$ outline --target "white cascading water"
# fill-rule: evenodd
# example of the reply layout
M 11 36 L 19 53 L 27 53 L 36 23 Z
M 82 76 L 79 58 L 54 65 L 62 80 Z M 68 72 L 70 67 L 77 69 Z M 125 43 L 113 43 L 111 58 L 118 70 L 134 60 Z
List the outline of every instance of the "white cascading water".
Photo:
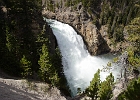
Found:
M 83 40 L 81 36 L 77 34 L 73 28 L 67 24 L 62 23 L 55 20 L 47 19 L 45 19 L 51 27 L 53 31 L 53 32 L 57 39 L 58 45 L 60 49 L 62 57 L 62 62 L 64 70 L 64 73 L 66 77 L 71 90 L 73 96 L 77 94 L 77 88 L 81 88 L 81 90 L 83 90 L 90 85 L 90 82 L 94 76 L 98 69 L 102 69 L 104 65 L 105 67 L 109 61 L 113 58 L 113 55 L 109 55 L 95 56 L 90 56 L 83 42 Z M 109 76 L 109 72 L 101 72 L 100 75 L 102 82 L 106 77 L 108 74 Z M 114 68 L 111 71 L 115 77 L 115 78 L 118 77 L 119 73 L 119 71 Z

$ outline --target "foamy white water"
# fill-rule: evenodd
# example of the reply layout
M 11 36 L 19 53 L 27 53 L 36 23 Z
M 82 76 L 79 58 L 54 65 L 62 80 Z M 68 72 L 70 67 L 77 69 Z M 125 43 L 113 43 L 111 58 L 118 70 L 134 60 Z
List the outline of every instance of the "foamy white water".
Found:
M 45 19 L 48 22 L 52 29 L 54 34 L 56 37 L 62 56 L 62 62 L 64 70 L 64 73 L 67 79 L 69 85 L 72 92 L 72 95 L 76 95 L 77 91 L 77 88 L 81 88 L 83 90 L 90 85 L 90 82 L 94 76 L 98 69 L 102 69 L 104 65 L 105 67 L 109 61 L 113 58 L 113 55 L 109 55 L 109 53 L 106 57 L 106 55 L 98 56 L 90 56 L 90 54 L 88 52 L 81 36 L 77 34 L 73 28 L 67 24 L 62 23 L 55 20 Z M 118 69 L 114 68 L 111 71 L 115 77 L 116 78 L 118 77 L 119 73 L 120 73 Z M 110 72 L 101 72 L 100 77 L 101 75 L 101 80 L 103 81 L 109 73 Z

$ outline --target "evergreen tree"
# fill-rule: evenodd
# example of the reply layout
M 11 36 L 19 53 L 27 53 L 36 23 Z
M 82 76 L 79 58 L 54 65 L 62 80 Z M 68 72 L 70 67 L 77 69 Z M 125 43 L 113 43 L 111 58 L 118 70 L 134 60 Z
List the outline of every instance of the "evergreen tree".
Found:
M 87 96 L 91 97 L 92 99 L 93 100 L 97 100 L 98 96 L 98 94 L 97 96 L 100 84 L 100 70 L 98 70 L 94 75 L 94 77 L 90 83 L 90 86 L 86 89 L 85 93 L 86 91 Z
M 41 53 L 40 58 L 38 62 L 38 63 L 40 66 L 40 75 L 43 80 L 44 81 L 48 81 L 49 78 L 49 74 L 52 64 L 50 63 L 50 59 L 48 49 L 46 45 L 44 44 L 43 43 L 42 50 L 42 55 Z
M 51 58 L 49 54 L 47 46 L 44 44 L 43 43 L 42 50 L 42 54 L 40 56 L 40 61 L 39 59 L 38 63 L 40 66 L 40 75 L 43 80 L 44 81 L 49 82 L 53 85 L 57 85 L 59 82 L 58 74 L 56 70 L 52 64 L 51 62 Z
M 128 50 L 129 56 L 128 60 L 130 65 L 134 66 L 135 67 L 139 67 L 140 65 L 140 61 L 139 63 L 140 59 L 140 17 L 139 17 L 137 18 L 136 18 L 133 20 L 131 22 L 128 26 L 125 27 L 128 33 L 128 37 L 127 41 L 130 41 L 130 45 Z
M 139 38 L 140 32 L 140 17 L 136 17 L 138 18 L 134 18 L 129 25 L 128 24 L 125 28 L 127 31 L 128 38 L 125 40 L 129 41 L 130 45 L 127 50 L 128 50 L 129 55 L 128 56 L 128 66 L 132 66 L 133 68 L 131 69 L 138 68 L 139 70 L 140 64 L 139 60 L 140 62 L 140 36 Z M 126 90 L 123 92 L 118 96 L 118 100 L 139 100 L 140 98 L 140 91 L 139 93 L 140 87 L 140 77 L 139 79 L 135 79 L 129 82 Z
M 140 100 L 140 78 L 137 80 L 135 79 L 130 82 L 126 90 L 123 92 L 118 96 L 118 100 Z
M 111 99 L 112 95 L 112 87 L 114 83 L 114 77 L 111 72 L 110 75 L 105 78 L 107 79 L 102 82 L 100 80 L 100 70 L 98 70 L 94 75 L 94 77 L 90 83 L 90 86 L 85 90 L 85 94 L 90 97 L 93 99 L 91 100 L 107 100 Z
M 25 56 L 24 54 L 21 60 L 20 61 L 22 71 L 23 69 L 22 73 L 21 73 L 24 78 L 26 78 L 32 75 L 31 66 L 32 65 L 30 61 L 29 62 Z
M 100 88 L 99 86 L 98 96 L 99 100 L 107 100 L 111 99 L 112 95 L 112 88 L 114 81 L 114 75 L 113 77 L 112 73 L 108 76 L 107 76 L 106 80 L 102 82 L 101 83 Z

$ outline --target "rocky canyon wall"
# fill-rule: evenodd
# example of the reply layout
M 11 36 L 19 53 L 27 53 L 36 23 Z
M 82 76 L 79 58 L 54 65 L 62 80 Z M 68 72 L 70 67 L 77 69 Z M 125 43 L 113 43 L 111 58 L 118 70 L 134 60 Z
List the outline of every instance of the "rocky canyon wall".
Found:
M 72 26 L 77 32 L 79 34 L 82 36 L 89 51 L 91 55 L 97 55 L 109 52 L 110 50 L 109 45 L 108 47 L 107 43 L 102 36 L 100 32 L 97 28 L 97 26 L 93 24 L 93 16 L 95 15 L 90 14 L 86 11 L 82 5 L 82 3 L 79 3 L 75 9 L 74 9 L 71 7 L 56 7 L 53 12 L 47 9 L 47 5 L 46 7 L 45 2 L 43 2 L 44 6 L 42 13 L 44 17 L 48 18 L 49 19 L 55 19 L 61 22 L 66 23 Z

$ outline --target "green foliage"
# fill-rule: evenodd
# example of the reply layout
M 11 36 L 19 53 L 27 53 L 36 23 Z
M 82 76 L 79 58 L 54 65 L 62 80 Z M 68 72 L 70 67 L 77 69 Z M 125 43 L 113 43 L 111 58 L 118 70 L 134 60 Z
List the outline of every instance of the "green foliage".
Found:
M 87 96 L 91 97 L 93 99 L 91 100 L 95 100 L 99 97 L 97 96 L 100 84 L 100 70 L 98 70 L 94 75 L 94 77 L 90 83 L 90 86 L 86 89 L 85 93 L 86 91 Z
M 123 27 L 124 29 L 123 25 L 118 26 L 120 27 L 115 28 L 115 31 L 113 35 L 113 39 L 115 42 L 119 42 L 124 40 L 123 31 Z
M 113 77 L 112 72 L 106 79 L 105 81 L 101 82 L 101 84 L 99 88 L 98 95 L 98 96 L 100 99 L 98 100 L 107 100 L 111 99 L 112 95 L 112 88 L 114 81 L 114 75 Z
M 135 67 L 140 67 L 140 61 L 139 63 L 140 59 L 140 52 L 139 54 L 140 50 L 140 36 L 139 38 L 140 32 L 140 17 L 137 18 L 134 19 L 134 21 L 133 19 L 129 25 L 125 27 L 128 33 L 128 37 L 127 41 L 130 41 L 130 45 L 128 49 L 128 52 L 129 56 L 128 60 L 131 65 Z
M 124 35 L 123 33 L 124 27 L 130 23 L 132 19 L 139 16 L 140 14 L 140 1 L 136 0 L 63 0 L 65 4 L 66 7 L 71 7 L 72 10 L 76 10 L 77 6 L 78 3 L 82 2 L 82 8 L 83 6 L 85 11 L 86 10 L 91 16 L 92 17 L 91 20 L 93 20 L 93 23 L 98 25 L 100 27 L 102 25 L 108 25 L 108 37 L 113 39 L 113 41 L 117 43 L 117 42 L 124 41 Z M 50 5 L 50 11 L 54 9 L 56 7 L 51 7 L 51 4 L 55 4 L 56 3 L 51 1 L 53 0 L 47 0 L 49 5 Z M 58 2 L 61 4 L 62 0 Z M 93 16 L 97 16 L 96 18 Z M 50 3 L 51 2 L 53 3 Z
M 48 0 L 46 1 L 47 3 L 47 9 L 50 11 L 54 12 L 55 10 L 55 2 L 54 4 L 53 0 Z
M 72 6 L 72 1 L 70 0 L 68 0 L 65 5 L 67 7 Z
M 112 96 L 112 87 L 114 83 L 114 75 L 113 77 L 112 73 L 108 76 L 107 77 L 105 81 L 101 82 L 100 79 L 100 70 L 98 70 L 94 75 L 94 77 L 90 83 L 90 86 L 85 90 L 85 94 L 88 96 L 92 98 L 92 100 L 98 100 L 96 99 L 101 100 L 109 100 Z
M 77 88 L 77 94 L 81 94 L 81 88 Z
M 6 45 L 9 51 L 9 52 L 14 53 L 16 52 L 17 54 L 19 51 L 19 43 L 17 41 L 16 37 L 14 37 L 11 33 L 10 34 L 8 29 L 6 29 L 6 30 L 6 43 L 7 41 Z
M 96 15 L 92 22 L 95 26 L 97 22 L 97 18 Z
M 50 82 L 53 86 L 58 84 L 59 82 L 58 74 L 55 69 L 51 62 L 51 58 L 50 58 L 47 46 L 44 44 L 43 43 L 42 50 L 42 54 L 40 56 L 40 61 L 39 59 L 38 63 L 40 66 L 40 75 L 44 82 L 45 81 Z
M 20 61 L 20 64 L 22 71 L 23 69 L 22 73 L 21 73 L 24 78 L 26 78 L 32 75 L 31 66 L 32 65 L 30 61 L 29 62 L 25 56 L 24 54 L 22 58 Z
M 100 23 L 100 25 L 108 25 L 108 36 L 113 39 L 113 41 L 117 43 L 117 42 L 124 41 L 124 33 L 123 35 L 124 26 L 126 26 L 131 20 L 137 16 L 139 16 L 140 8 L 140 2 L 136 0 L 124 0 L 120 1 L 116 0 L 107 0 L 109 1 L 104 0 L 100 1 L 102 0 L 67 0 L 66 5 L 67 7 L 71 6 L 72 8 L 76 8 L 77 4 L 80 2 L 82 2 L 82 4 L 85 10 L 90 14 L 98 17 L 96 18 L 95 19 L 92 15 L 93 24 Z M 94 13 L 97 12 L 99 13 Z
M 56 86 L 60 88 L 60 90 L 64 91 L 66 96 L 67 94 L 68 96 L 70 95 L 70 91 L 68 86 L 67 85 L 67 81 L 64 75 L 62 63 L 61 65 L 61 57 L 59 49 L 57 47 L 55 53 L 50 55 L 48 51 L 48 49 L 46 45 L 44 44 L 43 43 L 42 49 L 42 53 L 40 54 L 40 58 L 38 62 L 38 63 L 40 66 L 39 72 L 40 78 L 44 81 L 49 82 L 47 83 L 51 83 L 52 86 Z
M 128 86 L 127 88 L 128 89 L 123 92 L 118 96 L 118 100 L 139 100 L 140 98 L 140 91 L 139 93 L 140 89 L 140 77 L 137 81 L 136 79 L 131 81 Z
M 138 18 L 133 19 L 129 25 L 125 27 L 127 28 L 126 29 L 129 35 L 128 42 L 129 40 L 132 44 L 134 48 L 133 47 L 134 51 L 136 48 L 139 52 L 140 51 L 139 46 L 140 48 L 140 42 L 139 44 L 140 39 L 139 34 L 140 36 L 140 17 L 136 17 Z
M 129 64 L 135 67 L 140 67 L 140 61 L 139 63 L 140 59 L 140 55 L 139 57 L 137 54 L 136 55 L 132 49 L 130 51 L 129 49 L 128 55 L 129 53 L 128 58 Z
M 47 77 L 48 80 L 49 76 L 49 72 L 52 65 L 51 66 L 50 59 L 48 49 L 46 45 L 44 44 L 43 43 L 42 50 L 42 54 L 40 56 L 40 61 L 39 59 L 38 63 L 40 66 L 40 71 L 41 77 L 45 82 Z
M 46 29 L 46 25 L 44 25 L 41 33 L 37 35 L 36 46 L 37 44 L 37 51 L 39 55 L 41 51 L 42 53 L 42 45 L 46 43 L 48 43 L 49 40 L 48 39 L 47 34 L 45 34 L 47 30 Z
M 69 88 L 68 88 L 66 79 L 65 78 L 63 71 L 63 67 L 61 64 L 61 57 L 60 53 L 58 49 L 52 53 L 51 51 L 52 49 L 49 42 L 50 37 L 47 33 L 51 32 L 49 31 L 51 30 L 47 30 L 47 26 L 41 15 L 41 11 L 42 9 L 41 4 L 41 0 L 4 0 L 0 1 L 0 7 L 3 6 L 9 8 L 7 13 L 0 11 L 0 48 L 0 54 L 1 58 L 0 63 L 0 69 L 1 69 L 8 73 L 8 74 L 21 76 L 21 75 L 25 78 L 31 78 L 41 80 L 39 79 L 41 78 L 49 83 L 53 86 L 55 85 L 64 91 L 66 95 L 70 96 Z M 49 1 L 51 5 L 49 5 L 52 10 L 54 10 L 54 6 L 52 0 L 49 0 Z M 40 78 L 39 78 L 37 74 L 40 72 Z M 42 25 L 45 24 L 44 26 Z
M 140 17 L 137 17 L 133 19 L 125 28 L 127 32 L 127 36 L 126 40 L 129 41 L 129 45 L 130 44 L 128 48 L 127 47 L 128 55 L 128 66 L 132 66 L 133 70 L 135 68 L 139 69 L 140 65 L 140 39 L 139 34 L 140 36 Z M 118 100 L 139 100 L 140 98 L 140 78 L 136 79 L 134 79 L 131 81 L 129 83 L 126 90 L 123 92 L 118 96 Z
M 60 76 L 63 76 L 64 75 L 62 61 L 61 60 L 62 56 L 61 58 L 61 54 L 58 47 L 57 49 L 56 47 L 55 52 L 55 54 L 51 55 L 51 62 L 54 68 L 56 69 Z
M 62 60 L 61 52 L 60 54 L 59 48 L 56 48 L 55 51 L 55 55 L 54 53 L 51 57 L 51 61 L 52 65 L 57 73 L 59 78 L 59 84 L 58 82 L 57 87 L 59 87 L 59 89 L 65 92 L 65 95 L 70 96 L 71 91 L 70 91 L 67 81 L 65 77 L 63 67 L 62 62 L 61 58 Z
M 6 29 L 6 33 L 7 33 L 6 36 L 6 41 L 7 41 L 6 45 L 9 51 L 14 51 L 12 50 L 13 48 L 12 44 L 13 45 L 12 43 L 11 43 L 13 39 L 13 36 L 12 35 L 8 33 L 9 31 L 10 30 Z
M 119 42 L 124 40 L 123 30 L 124 26 L 126 26 L 131 20 L 137 16 L 138 16 L 139 10 L 140 12 L 140 6 L 139 8 L 140 1 L 134 0 L 120 0 L 122 1 L 114 0 L 107 0 L 109 1 L 103 0 L 101 7 L 100 18 L 99 20 L 101 25 L 109 24 L 108 25 L 108 34 L 109 38 L 113 38 L 114 40 L 114 42 Z M 139 6 L 134 6 L 137 5 Z

